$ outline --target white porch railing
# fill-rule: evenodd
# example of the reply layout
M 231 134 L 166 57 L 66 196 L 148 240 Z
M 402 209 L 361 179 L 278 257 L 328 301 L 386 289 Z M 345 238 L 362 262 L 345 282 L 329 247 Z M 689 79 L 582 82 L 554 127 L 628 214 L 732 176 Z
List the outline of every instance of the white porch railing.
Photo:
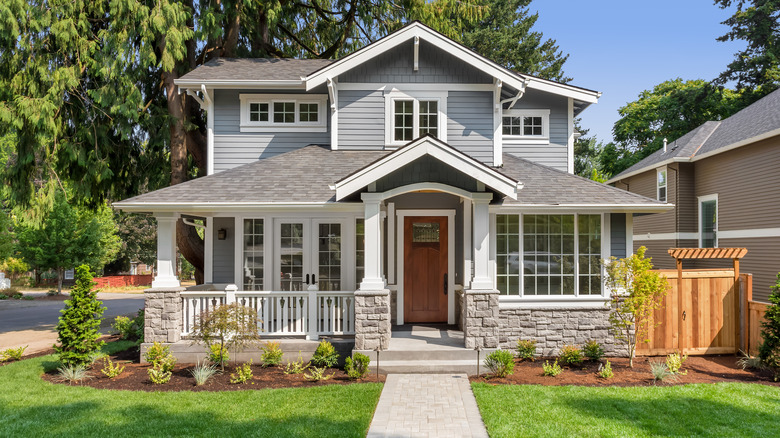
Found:
M 260 319 L 260 328 L 263 335 L 270 336 L 304 336 L 308 339 L 316 339 L 322 335 L 350 335 L 355 333 L 354 322 L 354 292 L 296 291 L 289 292 L 265 291 L 237 291 L 232 284 L 224 291 L 186 291 L 181 293 L 182 301 L 182 335 L 187 336 L 191 334 L 197 318 L 202 312 L 212 310 L 220 305 L 238 303 L 256 310 Z

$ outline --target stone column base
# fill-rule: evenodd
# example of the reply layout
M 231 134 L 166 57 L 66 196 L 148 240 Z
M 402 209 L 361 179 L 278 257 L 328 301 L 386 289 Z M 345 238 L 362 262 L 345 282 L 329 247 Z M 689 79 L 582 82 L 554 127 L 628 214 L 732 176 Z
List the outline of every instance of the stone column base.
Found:
M 497 348 L 499 345 L 499 290 L 465 290 L 463 294 L 463 302 L 461 308 L 465 343 L 465 347 L 472 349 L 477 347 L 486 348 Z
M 391 335 L 390 292 L 387 288 L 383 290 L 359 290 L 355 292 L 355 350 L 373 350 L 377 348 L 384 350 L 388 349 Z
M 145 297 L 144 326 L 144 342 L 147 343 L 159 342 L 164 343 L 173 343 L 177 342 L 181 339 L 182 327 L 182 304 L 180 292 L 186 289 L 182 287 L 172 287 L 170 288 L 152 288 L 144 291 Z

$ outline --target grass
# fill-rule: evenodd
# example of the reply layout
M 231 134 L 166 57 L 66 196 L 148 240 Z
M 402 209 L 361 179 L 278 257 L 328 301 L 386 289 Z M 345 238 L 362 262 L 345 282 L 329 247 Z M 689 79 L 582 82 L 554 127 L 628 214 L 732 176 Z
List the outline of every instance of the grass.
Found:
M 491 385 L 476 382 L 472 387 L 490 437 L 546 436 L 776 436 L 780 412 L 780 388 L 754 384 L 730 383 L 656 387 L 548 387 L 532 385 Z
M 284 436 L 296 437 L 365 436 L 382 388 L 382 384 L 333 385 L 311 388 L 214 392 L 139 392 L 100 390 L 92 388 L 50 384 L 39 378 L 42 373 L 59 365 L 54 355 L 11 363 L 0 368 L 0 435 L 7 436 Z M 107 353 L 131 347 L 131 342 L 121 341 L 106 345 Z

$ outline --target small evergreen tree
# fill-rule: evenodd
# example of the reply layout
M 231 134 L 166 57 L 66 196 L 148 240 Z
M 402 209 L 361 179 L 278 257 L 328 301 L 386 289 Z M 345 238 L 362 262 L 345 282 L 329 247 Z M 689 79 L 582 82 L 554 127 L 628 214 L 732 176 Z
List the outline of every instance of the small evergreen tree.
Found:
M 95 284 L 92 280 L 92 275 L 87 264 L 76 267 L 75 278 L 75 284 L 70 293 L 71 298 L 65 301 L 65 308 L 61 311 L 62 315 L 57 326 L 59 345 L 53 346 L 64 366 L 87 366 L 90 362 L 90 355 L 101 347 L 105 343 L 98 340 L 101 335 L 98 331 L 101 323 L 103 313 L 105 309 L 96 297 L 98 291 L 93 289 Z
M 769 300 L 773 305 L 769 306 L 764 315 L 764 320 L 762 323 L 762 335 L 763 341 L 759 348 L 759 358 L 763 364 L 774 370 L 774 380 L 780 380 L 780 273 L 778 273 L 776 284 L 770 288 L 774 291 L 769 295 Z

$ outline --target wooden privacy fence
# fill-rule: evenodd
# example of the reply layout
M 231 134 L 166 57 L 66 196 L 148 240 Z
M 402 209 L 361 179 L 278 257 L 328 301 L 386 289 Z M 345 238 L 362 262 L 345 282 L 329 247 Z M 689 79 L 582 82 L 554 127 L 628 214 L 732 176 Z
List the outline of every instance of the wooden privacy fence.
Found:
M 744 333 L 742 341 L 743 351 L 748 351 L 752 354 L 756 354 L 760 343 L 762 342 L 761 331 L 761 322 L 764 321 L 764 315 L 767 309 L 771 304 L 754 301 L 752 299 L 752 276 L 747 275 L 747 285 L 742 303 L 746 320 L 744 324 Z

